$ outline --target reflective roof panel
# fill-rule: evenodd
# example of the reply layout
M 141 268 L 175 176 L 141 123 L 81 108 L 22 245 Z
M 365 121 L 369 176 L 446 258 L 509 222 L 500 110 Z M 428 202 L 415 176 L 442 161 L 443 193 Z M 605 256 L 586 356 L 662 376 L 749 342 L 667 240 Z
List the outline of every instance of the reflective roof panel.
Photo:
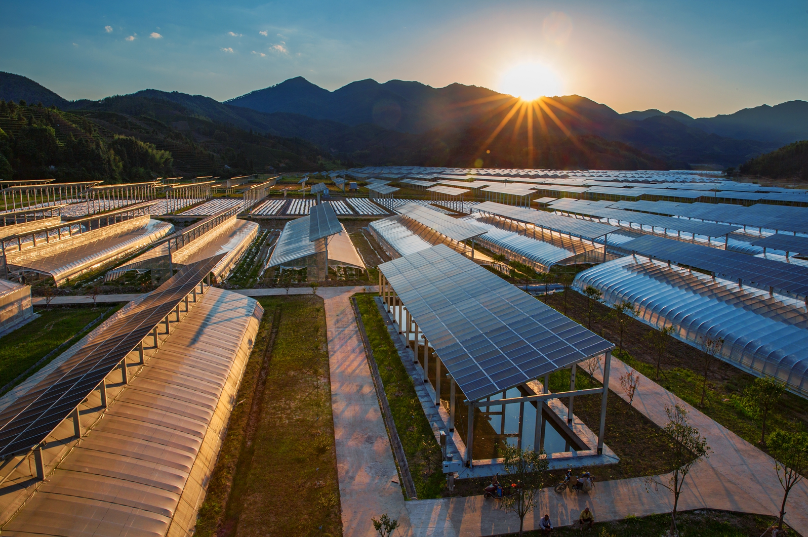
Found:
M 311 208 L 310 213 L 309 241 L 312 242 L 325 237 L 342 232 L 342 227 L 338 220 L 336 213 L 330 203 L 321 203 Z
M 437 211 L 424 206 L 413 203 L 409 203 L 395 209 L 398 213 L 427 227 L 449 238 L 459 242 L 486 233 L 486 229 L 478 224 L 459 220 Z
M 510 284 L 445 245 L 438 245 L 378 266 L 467 398 L 474 401 L 503 391 L 612 349 L 614 345 Z

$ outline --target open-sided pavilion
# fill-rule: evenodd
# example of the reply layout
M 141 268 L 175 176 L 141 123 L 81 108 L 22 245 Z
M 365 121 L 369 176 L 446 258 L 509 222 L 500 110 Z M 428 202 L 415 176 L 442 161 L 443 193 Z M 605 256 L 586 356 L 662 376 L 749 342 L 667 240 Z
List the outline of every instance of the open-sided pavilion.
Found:
M 525 404 L 540 406 L 552 399 L 566 398 L 568 402 L 568 423 L 572 423 L 575 396 L 601 394 L 601 417 L 595 454 L 602 455 L 608 388 L 578 390 L 575 386 L 575 368 L 579 362 L 604 355 L 604 386 L 608 386 L 612 344 L 493 274 L 445 245 L 439 245 L 379 265 L 379 289 L 385 305 L 399 320 L 400 329 L 408 339 L 415 332 L 415 357 L 424 352 L 423 366 L 425 382 L 428 382 L 429 350 L 433 350 L 435 372 L 435 405 L 440 406 L 441 365 L 446 368 L 450 385 L 449 430 L 454 431 L 458 388 L 468 409 L 464 460 L 465 466 L 472 467 L 474 439 L 474 409 L 487 409 L 512 404 L 520 405 L 522 417 Z M 572 368 L 570 390 L 558 393 L 549 393 L 549 374 L 563 368 Z M 537 412 L 533 446 L 542 446 L 544 412 Z M 524 388 L 521 397 L 491 398 L 514 388 Z M 537 393 L 527 385 L 540 378 L 544 379 L 542 393 Z
M 430 193 L 430 198 L 433 203 L 439 203 L 442 205 L 459 212 L 463 212 L 463 199 L 464 195 L 469 193 L 469 190 L 465 189 L 442 185 L 438 185 L 427 189 Z

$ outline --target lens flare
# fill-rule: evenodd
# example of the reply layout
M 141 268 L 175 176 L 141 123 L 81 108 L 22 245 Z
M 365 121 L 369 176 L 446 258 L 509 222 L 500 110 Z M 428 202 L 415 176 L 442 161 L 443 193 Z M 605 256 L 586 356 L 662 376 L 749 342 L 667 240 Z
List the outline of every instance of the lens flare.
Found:
M 501 92 L 509 94 L 527 101 L 532 101 L 544 96 L 550 96 L 559 95 L 562 90 L 562 84 L 557 74 L 545 65 L 540 63 L 523 63 L 514 66 L 505 71 L 500 78 L 499 88 Z

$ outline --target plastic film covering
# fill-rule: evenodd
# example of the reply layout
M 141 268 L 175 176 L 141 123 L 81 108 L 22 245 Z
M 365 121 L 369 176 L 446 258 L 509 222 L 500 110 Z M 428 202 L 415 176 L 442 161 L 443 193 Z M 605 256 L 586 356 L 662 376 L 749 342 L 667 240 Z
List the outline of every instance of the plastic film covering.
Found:
M 86 232 L 70 237 L 64 237 L 58 241 L 35 248 L 14 252 L 7 252 L 8 264 L 51 275 L 58 286 L 68 278 L 77 276 L 113 259 L 125 256 L 156 241 L 170 233 L 174 227 L 169 223 L 153 220 L 146 216 L 142 216 L 130 220 Z
M 0 332 L 7 330 L 21 321 L 33 315 L 31 292 L 30 286 L 20 284 L 5 280 L 0 280 Z
M 307 216 L 290 221 L 286 224 L 277 242 L 269 261 L 268 266 L 301 267 L 307 266 L 311 260 L 307 259 L 316 254 L 316 243 L 309 240 L 310 222 Z M 327 246 L 329 265 L 343 265 L 363 269 L 365 266 L 344 227 L 340 222 L 341 232 L 329 237 Z
M 588 285 L 602 291 L 605 303 L 613 304 L 628 300 L 639 309 L 639 319 L 652 327 L 677 326 L 675 337 L 698 348 L 703 337 L 724 338 L 720 357 L 725 361 L 758 376 L 772 376 L 786 383 L 789 389 L 803 396 L 808 395 L 808 316 L 802 303 L 787 297 L 747 287 L 740 289 L 737 284 L 698 273 L 656 262 L 636 262 L 629 256 L 594 267 L 579 274 L 572 286 L 582 293 Z
M 612 344 L 527 294 L 443 244 L 382 264 L 378 267 L 470 402 L 493 395 L 551 372 L 613 349 Z
M 470 239 L 486 232 L 486 229 L 475 223 L 459 220 L 425 206 L 413 203 L 409 203 L 395 209 L 398 213 L 455 241 L 461 241 Z
M 477 241 L 497 253 L 501 253 L 507 256 L 521 258 L 516 260 L 530 265 L 538 264 L 548 270 L 552 266 L 577 255 L 576 253 L 542 241 L 533 239 L 513 232 L 497 228 L 491 225 L 476 221 L 488 229 L 487 233 L 478 237 Z
M 374 221 L 369 224 L 369 229 L 374 236 L 391 256 L 396 257 L 408 255 L 431 247 L 432 245 L 416 234 L 399 221 L 404 217 L 398 216 L 393 217 Z
M 12 536 L 45 535 L 169 535 L 190 536 L 217 457 L 240 382 L 256 336 L 263 310 L 255 300 L 236 293 L 210 288 L 202 300 L 175 329 L 162 346 L 110 406 L 104 417 L 69 454 L 3 530 L 3 534 Z

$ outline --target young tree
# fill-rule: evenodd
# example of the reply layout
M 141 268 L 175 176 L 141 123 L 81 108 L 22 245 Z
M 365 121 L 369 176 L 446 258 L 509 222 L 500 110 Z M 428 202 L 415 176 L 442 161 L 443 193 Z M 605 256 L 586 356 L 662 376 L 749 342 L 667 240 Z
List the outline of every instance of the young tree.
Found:
M 761 414 L 762 424 L 762 433 L 760 444 L 765 446 L 766 430 L 766 422 L 768 414 L 775 406 L 785 392 L 785 383 L 780 382 L 773 378 L 769 377 L 762 377 L 757 379 L 744 390 L 744 399 Z
M 669 420 L 664 429 L 673 442 L 673 446 L 667 452 L 669 465 L 674 470 L 665 476 L 650 476 L 645 478 L 647 488 L 653 487 L 656 491 L 660 486 L 670 491 L 674 495 L 674 500 L 671 515 L 671 535 L 678 535 L 676 524 L 676 517 L 679 499 L 687 476 L 695 463 L 704 458 L 708 457 L 710 449 L 706 440 L 697 429 L 688 423 L 686 410 L 678 405 L 672 407 L 666 406 L 665 410 Z
M 309 284 L 312 289 L 312 294 L 316 294 L 319 286 L 319 282 L 315 281 Z
M 661 362 L 665 354 L 669 340 L 669 336 L 673 334 L 676 330 L 676 325 L 669 325 L 669 326 L 648 332 L 645 337 L 650 341 L 655 350 L 657 355 L 656 368 L 656 375 L 655 380 L 659 380 L 661 366 Z
M 55 286 L 45 285 L 42 290 L 43 297 L 45 298 L 46 306 L 48 308 L 53 299 L 57 295 Z
M 619 339 L 618 347 L 620 351 L 624 350 L 622 345 L 624 332 L 629 322 L 629 315 L 637 316 L 639 312 L 632 303 L 625 300 L 614 306 L 613 314 L 616 320 Z
M 622 389 L 628 398 L 630 406 L 631 406 L 637 389 L 640 383 L 640 374 L 633 370 L 629 370 L 624 374 L 619 377 Z
M 380 537 L 390 537 L 395 530 L 399 525 L 397 520 L 389 518 L 389 517 L 386 513 L 377 518 L 379 519 L 373 518 L 371 519 L 375 529 Z
M 769 437 L 768 442 L 769 448 L 775 459 L 775 467 L 779 481 L 784 491 L 778 523 L 778 529 L 782 530 L 786 503 L 790 491 L 808 472 L 808 433 L 802 432 L 788 432 L 776 429 Z
M 91 295 L 93 300 L 94 310 L 97 304 L 97 298 L 98 296 L 101 292 L 101 288 L 100 284 L 95 283 L 91 289 Z
M 602 298 L 602 292 L 590 285 L 585 288 L 584 293 L 588 299 L 588 329 L 592 330 L 591 329 L 592 317 L 595 302 L 600 302 Z
M 539 494 L 544 485 L 545 474 L 550 464 L 543 451 L 523 450 L 515 446 L 506 445 L 502 450 L 504 458 L 504 465 L 507 476 L 504 480 L 503 487 L 510 486 L 513 494 L 503 495 L 502 506 L 508 512 L 514 512 L 520 519 L 519 536 L 523 534 L 524 518 L 528 512 L 532 512 L 537 503 Z
M 703 382 L 700 406 L 704 408 L 707 385 L 708 375 L 712 367 L 721 351 L 724 342 L 723 338 L 714 338 L 707 336 L 702 336 L 700 343 L 700 347 L 704 354 L 703 359 Z
M 562 273 L 559 278 L 561 283 L 563 287 L 563 298 L 564 314 L 567 315 L 567 300 L 570 289 L 574 280 L 574 275 L 567 273 Z

